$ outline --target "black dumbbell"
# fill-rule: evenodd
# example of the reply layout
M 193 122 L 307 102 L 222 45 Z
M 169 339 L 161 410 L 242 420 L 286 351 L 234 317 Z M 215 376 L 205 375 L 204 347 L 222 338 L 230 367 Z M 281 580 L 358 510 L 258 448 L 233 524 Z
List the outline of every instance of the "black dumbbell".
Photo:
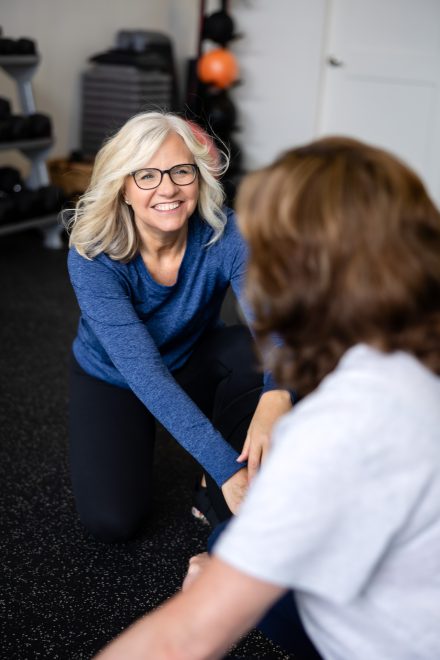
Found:
M 5 142 L 9 141 L 10 129 L 9 120 L 7 119 L 0 119 L 0 142 Z
M 9 119 L 10 130 L 10 141 L 19 141 L 27 139 L 28 133 L 28 117 L 21 115 L 11 115 Z
M 42 186 L 37 191 L 38 203 L 38 207 L 42 215 L 45 215 L 59 212 L 66 201 L 65 195 L 61 188 L 54 185 Z
M 11 105 L 9 100 L 3 97 L 0 97 L 0 119 L 4 119 L 8 118 L 11 114 Z
M 49 116 L 39 113 L 34 113 L 28 116 L 18 115 L 11 115 L 0 119 L 0 142 L 7 142 L 41 138 L 51 136 L 52 130 L 51 120 Z
M 44 114 L 40 113 L 33 113 L 27 117 L 27 127 L 26 129 L 27 137 L 31 138 L 35 138 L 50 137 L 52 132 L 52 126 L 50 117 Z
M 237 115 L 236 109 L 232 101 L 226 91 L 222 91 L 216 93 L 206 94 L 204 101 L 204 107 L 209 125 L 216 134 L 223 138 L 231 132 L 235 127 Z
M 21 191 L 24 187 L 24 183 L 21 176 L 20 172 L 15 168 L 6 166 L 4 167 L 0 167 L 0 191 L 8 194 L 17 192 Z
M 28 118 L 21 115 L 11 115 L 10 117 L 0 120 L 0 142 L 5 142 L 18 141 L 27 139 L 28 133 Z
M 39 206 L 38 190 L 32 190 L 24 188 L 20 191 L 11 196 L 15 204 L 16 216 L 16 220 L 21 220 L 39 216 L 41 213 Z
M 15 53 L 15 40 L 9 38 L 1 37 L 0 40 L 0 55 L 11 55 Z
M 23 37 L 24 38 L 14 39 L 4 37 L 0 37 L 0 55 L 32 55 L 36 53 L 36 46 L 35 42 L 31 39 Z
M 13 200 L 10 195 L 0 192 L 0 226 L 11 223 L 15 221 L 16 217 L 15 205 Z
M 16 40 L 15 45 L 15 53 L 19 55 L 32 55 L 36 53 L 36 46 L 35 42 L 31 39 L 22 37 Z

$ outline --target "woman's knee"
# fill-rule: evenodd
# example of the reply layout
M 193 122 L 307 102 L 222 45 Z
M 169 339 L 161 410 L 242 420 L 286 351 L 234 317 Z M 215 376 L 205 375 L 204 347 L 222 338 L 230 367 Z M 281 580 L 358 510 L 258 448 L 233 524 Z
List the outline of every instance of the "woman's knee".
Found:
M 90 511 L 79 513 L 80 519 L 83 525 L 92 536 L 97 539 L 109 543 L 115 543 L 127 541 L 135 537 L 141 530 L 148 516 L 148 510 L 129 514 L 115 511 L 100 512 Z
M 255 344 L 251 333 L 248 327 L 243 325 L 235 325 L 222 328 L 219 329 L 218 349 L 223 358 L 233 366 L 237 365 L 237 357 L 239 364 L 244 358 L 251 363 L 256 364 Z

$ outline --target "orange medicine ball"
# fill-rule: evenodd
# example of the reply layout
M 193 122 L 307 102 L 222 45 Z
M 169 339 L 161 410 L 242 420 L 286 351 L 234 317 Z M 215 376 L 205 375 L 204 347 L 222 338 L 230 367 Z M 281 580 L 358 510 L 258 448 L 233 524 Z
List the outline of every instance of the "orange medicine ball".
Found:
M 223 89 L 228 87 L 238 79 L 238 66 L 235 57 L 231 52 L 224 48 L 218 48 L 207 52 L 198 60 L 197 71 L 200 80 L 206 84 L 210 84 Z

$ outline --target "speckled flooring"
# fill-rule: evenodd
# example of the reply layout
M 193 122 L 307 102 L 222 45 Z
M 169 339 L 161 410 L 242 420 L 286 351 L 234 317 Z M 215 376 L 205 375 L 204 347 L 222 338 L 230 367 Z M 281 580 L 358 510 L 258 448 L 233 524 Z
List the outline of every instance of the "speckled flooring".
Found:
M 190 515 L 191 488 L 198 471 L 192 460 L 164 432 L 160 433 L 156 459 L 156 507 L 149 525 L 138 539 L 127 544 L 109 545 L 93 540 L 82 528 L 76 516 L 68 475 L 66 442 L 67 362 L 78 314 L 66 273 L 66 250 L 45 250 L 37 233 L 26 232 L 0 239 L 0 625 L 0 657 L 9 660 L 46 659 L 87 660 L 132 620 L 161 603 L 179 588 L 189 556 L 205 548 L 207 529 Z M 281 652 L 258 633 L 251 633 L 228 657 L 286 659 L 291 657 Z

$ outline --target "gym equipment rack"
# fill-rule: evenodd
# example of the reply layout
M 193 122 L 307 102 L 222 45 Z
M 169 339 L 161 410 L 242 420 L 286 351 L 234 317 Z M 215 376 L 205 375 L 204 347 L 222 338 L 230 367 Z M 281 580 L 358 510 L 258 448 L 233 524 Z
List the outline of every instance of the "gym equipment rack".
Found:
M 32 87 L 32 79 L 40 63 L 40 58 L 38 54 L 32 55 L 0 55 L 0 66 L 16 83 L 21 110 L 24 116 L 34 114 L 36 110 Z M 0 151 L 16 149 L 23 153 L 29 160 L 31 164 L 30 174 L 26 182 L 30 189 L 36 189 L 50 184 L 46 162 L 47 156 L 53 144 L 53 137 L 15 141 L 11 142 L 0 142 Z M 32 228 L 39 228 L 43 230 L 44 238 L 44 245 L 49 248 L 60 248 L 62 244 L 62 228 L 58 221 L 58 213 L 42 216 L 0 226 L 0 237 L 5 235 Z
M 101 147 L 105 139 L 116 131 L 131 117 L 143 109 L 158 110 L 172 110 L 173 79 L 170 73 L 152 70 L 143 70 L 135 66 L 116 65 L 97 63 L 82 75 L 82 151 L 89 156 L 94 156 Z

